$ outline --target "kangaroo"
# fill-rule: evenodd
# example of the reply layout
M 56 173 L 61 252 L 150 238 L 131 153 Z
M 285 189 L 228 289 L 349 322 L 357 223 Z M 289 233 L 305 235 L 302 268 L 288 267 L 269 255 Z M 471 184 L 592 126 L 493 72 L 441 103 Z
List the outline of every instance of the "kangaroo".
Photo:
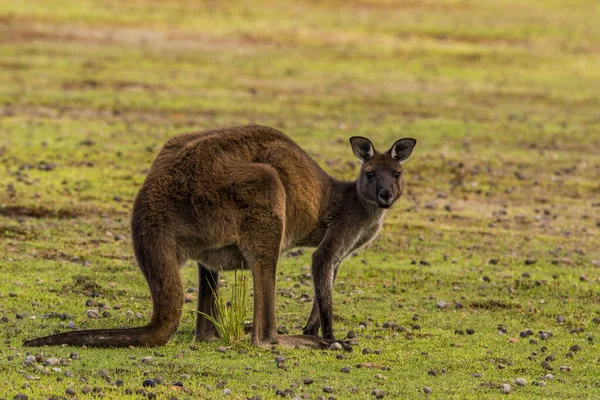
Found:
M 335 341 L 332 324 L 332 289 L 340 264 L 344 258 L 373 239 L 381 227 L 384 214 L 403 193 L 402 164 L 410 155 L 416 143 L 411 137 L 398 140 L 384 153 L 377 152 L 369 139 L 356 136 L 349 138 L 353 153 L 362 163 L 358 178 L 352 182 L 339 181 L 325 173 L 312 158 L 288 137 L 277 129 L 261 126 L 244 126 L 177 135 L 168 140 L 152 165 L 135 201 L 131 222 L 132 239 L 135 256 L 149 286 L 153 306 L 151 320 L 147 325 L 133 328 L 83 330 L 61 333 L 26 341 L 25 346 L 57 345 L 61 344 L 103 347 L 160 346 L 167 343 L 179 325 L 184 299 L 179 267 L 189 258 L 197 262 L 199 274 L 198 311 L 216 317 L 215 301 L 219 272 L 248 266 L 253 273 L 254 313 L 251 341 L 255 346 L 266 347 L 276 344 L 286 347 L 328 348 Z M 312 259 L 312 274 L 314 282 L 314 298 L 313 307 L 302 335 L 280 335 L 277 331 L 275 309 L 277 264 L 280 253 L 295 246 L 316 247 Z M 217 339 L 215 326 L 198 312 L 195 340 L 204 341 Z M 337 341 L 348 347 L 348 341 Z

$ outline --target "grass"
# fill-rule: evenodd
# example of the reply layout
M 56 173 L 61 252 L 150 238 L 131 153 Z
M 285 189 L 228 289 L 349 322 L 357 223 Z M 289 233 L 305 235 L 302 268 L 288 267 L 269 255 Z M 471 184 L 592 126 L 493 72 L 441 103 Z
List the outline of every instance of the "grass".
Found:
M 233 272 L 233 279 L 231 289 L 231 296 L 229 300 L 225 299 L 223 296 L 219 296 L 213 287 L 213 292 L 216 297 L 216 306 L 217 316 L 212 316 L 203 312 L 197 311 L 200 315 L 206 318 L 215 325 L 219 337 L 228 345 L 235 345 L 246 339 L 245 328 L 245 323 L 249 322 L 248 291 L 248 281 L 242 271 L 238 277 L 237 270 Z
M 64 397 L 69 386 L 83 399 L 101 391 L 103 398 L 139 398 L 142 390 L 162 398 L 278 398 L 277 389 L 311 397 L 367 398 L 375 388 L 388 392 L 387 398 L 424 398 L 423 386 L 432 388 L 431 398 L 499 398 L 502 383 L 510 383 L 513 398 L 592 398 L 600 396 L 599 326 L 600 122 L 598 115 L 600 84 L 600 27 L 592 17 L 600 5 L 592 1 L 403 1 L 160 2 L 136 1 L 22 2 L 0 2 L 0 317 L 0 373 L 3 383 L 0 398 L 12 399 L 18 393 L 34 398 Z M 333 176 L 353 180 L 358 169 L 346 139 L 353 135 L 369 136 L 382 151 L 400 137 L 417 137 L 418 145 L 406 166 L 406 193 L 389 214 L 378 240 L 343 264 L 334 289 L 334 329 L 338 338 L 354 329 L 359 343 L 351 353 L 280 349 L 287 361 L 278 367 L 273 353 L 241 343 L 221 354 L 215 344 L 193 343 L 197 274 L 191 264 L 182 270 L 186 289 L 185 313 L 179 330 L 168 345 L 157 349 L 123 349 L 23 348 L 24 339 L 69 329 L 69 320 L 80 328 L 135 326 L 146 323 L 150 315 L 149 293 L 132 257 L 128 220 L 133 199 L 162 143 L 180 132 L 247 123 L 269 124 L 288 133 Z M 279 264 L 277 314 L 279 327 L 298 335 L 310 312 L 311 302 L 300 301 L 303 294 L 312 297 L 309 248 L 301 254 L 283 254 Z M 27 350 L 40 357 L 65 359 L 62 366 L 24 365 Z M 143 380 L 159 377 L 156 387 L 142 387 Z M 89 309 L 98 310 L 100 318 L 87 318 Z M 386 369 L 357 367 L 370 362 Z M 553 333 L 546 341 L 539 337 L 539 331 Z M 525 387 L 514 384 L 519 376 L 527 380 Z M 520 337 L 529 328 L 533 336 Z M 181 380 L 183 389 L 170 384 Z

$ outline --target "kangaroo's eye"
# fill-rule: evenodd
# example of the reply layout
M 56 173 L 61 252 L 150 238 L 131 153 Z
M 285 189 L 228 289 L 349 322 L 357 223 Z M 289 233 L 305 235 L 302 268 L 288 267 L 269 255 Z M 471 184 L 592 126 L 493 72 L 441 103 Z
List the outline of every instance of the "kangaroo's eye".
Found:
M 393 175 L 393 176 L 395 179 L 399 179 L 401 174 L 399 172 L 395 172 Z
M 366 172 L 366 176 L 368 179 L 372 179 L 375 175 L 375 173 L 373 172 Z

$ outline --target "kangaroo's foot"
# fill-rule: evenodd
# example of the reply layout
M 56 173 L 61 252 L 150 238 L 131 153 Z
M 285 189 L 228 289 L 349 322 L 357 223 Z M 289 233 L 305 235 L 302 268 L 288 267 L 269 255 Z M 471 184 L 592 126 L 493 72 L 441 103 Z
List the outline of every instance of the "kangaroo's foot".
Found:
M 350 352 L 353 350 L 351 345 L 356 343 L 350 340 L 346 340 L 324 339 L 318 336 L 306 335 L 276 335 L 275 337 L 258 342 L 253 340 L 253 342 L 257 347 L 268 348 L 275 346 L 280 346 L 288 348 L 302 348 L 325 349 L 329 349 L 333 343 L 337 343 L 341 345 L 343 349 Z

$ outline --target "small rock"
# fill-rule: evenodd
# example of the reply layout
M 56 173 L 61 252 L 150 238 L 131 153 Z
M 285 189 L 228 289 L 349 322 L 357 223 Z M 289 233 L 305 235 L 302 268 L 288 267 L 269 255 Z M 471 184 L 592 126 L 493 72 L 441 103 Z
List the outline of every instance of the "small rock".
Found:
M 437 303 L 437 307 L 441 309 L 447 308 L 448 304 L 448 303 L 444 301 L 441 301 Z
M 525 261 L 525 265 L 531 265 L 535 264 L 537 260 L 533 259 L 526 259 Z
M 353 330 L 349 330 L 351 331 L 348 331 L 347 336 L 348 339 L 354 339 L 358 336 L 356 334 Z
M 372 349 L 371 349 L 367 347 L 368 348 L 364 348 L 362 352 L 362 353 L 366 355 L 367 354 L 368 354 L 372 353 Z
M 523 338 L 533 335 L 534 332 L 530 329 L 527 329 L 527 330 L 520 332 L 520 336 Z
M 68 387 L 65 391 L 66 394 L 69 395 L 76 395 L 76 393 L 75 389 L 74 389 L 70 387 Z
M 37 361 L 35 356 L 31 355 L 29 355 L 25 357 L 24 364 L 28 366 L 34 366 L 36 362 Z
M 351 369 L 351 368 L 347 366 L 348 367 L 343 367 L 341 370 L 341 372 L 346 373 L 350 373 Z
M 75 323 L 72 320 L 67 323 L 67 328 L 72 329 L 77 329 L 77 327 Z
M 571 367 L 569 366 L 561 366 L 559 367 L 560 371 L 569 372 L 571 371 Z
M 12 398 L 15 400 L 27 400 L 30 398 L 27 395 L 23 394 L 17 394 Z
M 153 361 L 153 357 L 148 356 L 146 357 L 142 357 L 140 361 L 144 364 L 151 364 Z
M 142 382 L 143 387 L 155 387 L 156 385 L 156 381 L 153 379 L 147 379 Z
M 277 365 L 282 365 L 286 360 L 287 359 L 283 356 L 279 355 L 275 357 L 275 361 Z
M 218 346 L 217 349 L 218 351 L 223 353 L 227 351 L 228 349 L 228 347 L 222 346 Z
M 566 317 L 564 316 L 558 316 L 557 319 L 557 323 L 561 324 L 566 322 Z
M 475 330 L 471 328 L 468 328 L 466 331 L 467 334 L 469 335 L 473 335 L 475 332 Z
M 95 309 L 90 309 L 89 311 L 88 309 L 86 313 L 88 318 L 93 319 L 99 319 L 100 317 L 99 310 Z
M 60 360 L 56 358 L 49 358 L 44 361 L 44 364 L 48 366 L 52 366 L 56 365 L 60 363 Z
M 424 387 L 423 388 L 423 392 L 428 395 L 432 393 L 433 391 L 430 387 L 426 386 Z
M 538 382 L 538 386 L 540 387 L 544 387 L 548 384 L 547 383 L 543 381 L 539 381 L 541 382 Z
M 323 386 L 323 392 L 328 393 L 333 393 L 334 391 L 334 389 L 333 388 L 329 386 L 325 386 L 324 388 Z
M 305 385 L 309 385 L 313 383 L 315 381 L 311 378 L 305 378 L 303 381 L 303 382 Z
M 549 380 L 553 380 L 554 379 L 554 375 L 552 374 L 546 374 L 545 377 L 545 379 Z
M 526 379 L 522 378 L 517 378 L 515 381 L 516 385 L 521 386 L 525 386 L 527 383 Z
M 231 395 L 232 393 L 231 389 L 226 388 L 223 390 L 223 394 L 226 395 Z
M 9 322 L 9 318 L 6 316 L 2 316 L 0 319 L 0 321 L 4 323 L 8 323 Z
M 501 391 L 503 394 L 507 394 L 511 393 L 511 386 L 509 384 L 505 383 L 501 385 Z
M 376 399 L 380 399 L 384 398 L 387 393 L 385 391 L 378 389 L 374 389 L 371 393 L 371 395 L 375 397 Z
M 343 347 L 340 343 L 336 342 L 335 342 L 330 345 L 329 350 L 342 350 L 343 348 Z

